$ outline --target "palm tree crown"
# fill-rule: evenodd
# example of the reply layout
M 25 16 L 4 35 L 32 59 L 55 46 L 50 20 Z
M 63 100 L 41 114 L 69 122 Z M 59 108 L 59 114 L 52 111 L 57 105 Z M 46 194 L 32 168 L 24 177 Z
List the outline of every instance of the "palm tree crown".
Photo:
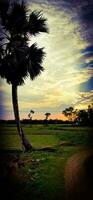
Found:
M 28 11 L 24 1 L 20 3 L 16 1 L 15 2 L 10 4 L 10 2 L 8 1 L 2 0 L 0 4 L 0 19 L 1 25 L 0 32 L 1 30 L 0 45 L 0 73 L 1 77 L 6 79 L 9 84 L 11 84 L 20 85 L 24 83 L 25 78 L 29 75 L 32 80 L 43 71 L 42 62 L 44 55 L 43 48 L 38 48 L 36 43 L 30 46 L 29 45 L 29 41 L 30 37 L 27 35 L 35 35 L 41 32 L 48 32 L 48 29 L 46 25 L 46 19 L 43 18 L 41 12 L 33 12 L 29 15 L 28 16 Z
M 28 116 L 31 120 L 32 118 L 32 114 L 36 113 L 35 112 L 34 110 L 30 110 L 30 114 L 29 112 Z
M 52 114 L 50 113 L 45 113 L 46 119 L 48 119 L 48 117 Z

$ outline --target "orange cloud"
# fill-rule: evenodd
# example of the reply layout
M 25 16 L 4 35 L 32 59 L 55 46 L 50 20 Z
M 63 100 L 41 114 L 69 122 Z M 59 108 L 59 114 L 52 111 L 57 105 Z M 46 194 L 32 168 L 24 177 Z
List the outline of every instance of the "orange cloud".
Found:
M 67 117 L 64 116 L 64 114 L 59 114 L 61 113 L 57 114 L 51 114 L 49 117 L 49 119 L 53 119 L 54 121 L 54 119 L 63 120 L 63 121 L 67 120 Z M 45 119 L 45 115 L 43 114 L 34 114 L 32 118 L 35 119 L 39 120 L 40 118 L 41 120 Z M 22 113 L 21 119 L 26 118 L 27 118 L 25 112 L 24 114 Z
M 65 120 L 63 121 L 67 120 L 67 117 L 64 116 L 64 114 L 52 114 L 54 115 L 50 115 L 49 119 L 54 119 Z

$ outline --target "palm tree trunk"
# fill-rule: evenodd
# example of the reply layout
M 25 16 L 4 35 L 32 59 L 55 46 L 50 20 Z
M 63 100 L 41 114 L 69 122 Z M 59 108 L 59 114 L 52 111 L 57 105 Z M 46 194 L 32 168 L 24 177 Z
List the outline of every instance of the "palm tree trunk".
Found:
M 19 110 L 18 105 L 17 90 L 17 85 L 13 84 L 12 85 L 12 99 L 14 114 L 15 118 L 17 127 L 18 133 L 22 141 L 22 145 L 23 145 L 26 151 L 33 149 L 32 148 L 32 146 L 29 142 L 25 136 L 20 124 Z

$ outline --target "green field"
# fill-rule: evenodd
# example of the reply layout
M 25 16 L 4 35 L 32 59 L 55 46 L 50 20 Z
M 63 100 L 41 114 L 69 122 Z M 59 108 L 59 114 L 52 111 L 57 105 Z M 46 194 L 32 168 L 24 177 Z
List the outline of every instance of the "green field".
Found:
M 27 125 L 23 125 L 23 129 L 26 136 L 35 148 L 36 147 L 53 146 L 57 145 L 61 142 L 66 141 L 71 143 L 71 145 L 80 145 L 78 144 L 86 145 L 88 141 L 88 138 L 90 134 L 93 130 L 93 128 L 87 127 L 75 127 L 63 125 L 50 125 L 46 127 L 47 126 L 39 125 L 31 125 L 33 126 Z M 0 138 L 0 147 L 3 149 L 17 149 L 17 150 L 22 148 L 20 139 L 17 133 L 17 130 L 15 126 L 13 125 L 4 125 L 3 128 L 0 128 L 0 133 L 1 131 Z
M 16 175 L 16 182 L 14 186 L 16 188 L 16 192 L 15 199 L 30 200 L 38 200 L 36 199 L 45 200 L 57 200 L 55 199 L 63 200 L 65 199 L 64 178 L 64 168 L 68 159 L 71 155 L 84 149 L 88 148 L 89 144 L 89 135 L 93 132 L 93 128 L 87 127 L 78 127 L 63 125 L 59 125 L 54 125 L 45 126 L 41 125 L 22 125 L 24 131 L 27 137 L 31 143 L 35 148 L 48 147 L 55 147 L 57 151 L 53 152 L 35 151 L 27 153 L 22 152 L 21 142 L 17 133 L 16 127 L 13 125 L 4 125 L 1 131 L 0 138 L 0 148 L 3 150 L 8 150 L 8 154 L 13 151 L 12 155 L 16 153 L 20 160 L 26 162 L 24 166 L 15 170 Z M 27 161 L 31 160 L 31 162 L 27 162 Z M 11 162 L 11 159 L 8 161 Z M 2 154 L 5 155 L 7 154 Z

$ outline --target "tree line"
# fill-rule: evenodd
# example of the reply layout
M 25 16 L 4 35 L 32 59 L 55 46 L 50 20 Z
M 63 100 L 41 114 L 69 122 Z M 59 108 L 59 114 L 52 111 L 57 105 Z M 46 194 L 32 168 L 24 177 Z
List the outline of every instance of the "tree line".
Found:
M 69 121 L 76 123 L 78 125 L 82 125 L 93 126 L 93 104 L 89 104 L 91 105 L 88 105 L 87 109 L 79 109 L 81 110 L 77 109 L 72 108 L 74 107 L 69 107 L 63 110 L 62 113 L 67 117 Z

